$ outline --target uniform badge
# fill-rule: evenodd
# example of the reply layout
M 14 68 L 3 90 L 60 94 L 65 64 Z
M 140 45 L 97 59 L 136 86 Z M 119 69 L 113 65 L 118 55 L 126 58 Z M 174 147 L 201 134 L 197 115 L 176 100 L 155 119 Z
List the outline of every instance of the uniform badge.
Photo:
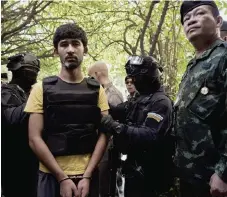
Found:
M 147 114 L 147 118 L 151 118 L 157 120 L 155 121 L 159 122 L 163 120 L 163 117 L 161 115 L 151 112 Z
M 203 87 L 201 90 L 201 94 L 206 95 L 208 94 L 209 90 L 207 87 Z

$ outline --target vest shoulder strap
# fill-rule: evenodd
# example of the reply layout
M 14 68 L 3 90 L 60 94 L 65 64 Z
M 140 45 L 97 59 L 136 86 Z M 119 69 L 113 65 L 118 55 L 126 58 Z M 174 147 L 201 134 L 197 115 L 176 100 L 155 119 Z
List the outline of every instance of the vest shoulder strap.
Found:
M 56 76 L 50 76 L 43 79 L 43 85 L 48 85 L 49 84 L 56 83 L 58 79 L 58 77 Z
M 95 78 L 91 77 L 87 77 L 86 80 L 88 85 L 89 85 L 95 88 L 99 88 L 100 86 L 100 84 Z

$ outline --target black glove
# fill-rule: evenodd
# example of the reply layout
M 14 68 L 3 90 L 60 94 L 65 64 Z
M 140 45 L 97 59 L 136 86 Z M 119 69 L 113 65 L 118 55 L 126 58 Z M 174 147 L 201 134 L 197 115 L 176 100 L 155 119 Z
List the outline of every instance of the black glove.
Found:
M 104 115 L 106 116 L 102 116 L 101 123 L 101 127 L 103 131 L 103 132 L 107 132 L 112 134 L 119 133 L 122 131 L 123 127 L 123 125 L 118 122 L 113 120 L 113 118 L 109 115 Z

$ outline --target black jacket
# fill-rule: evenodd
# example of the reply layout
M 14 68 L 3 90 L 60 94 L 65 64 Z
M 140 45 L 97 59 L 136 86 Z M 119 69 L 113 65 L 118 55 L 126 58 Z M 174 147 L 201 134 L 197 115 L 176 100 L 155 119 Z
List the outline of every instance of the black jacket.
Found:
M 152 188 L 158 189 L 163 186 L 165 181 L 169 183 L 166 186 L 172 181 L 171 171 L 173 166 L 172 158 L 174 147 L 174 145 L 170 137 L 170 129 L 172 121 L 172 101 L 167 97 L 162 88 L 152 94 L 148 95 L 142 95 L 133 103 L 129 104 L 126 114 L 126 123 L 122 125 L 124 128 L 122 132 L 115 137 L 115 144 L 119 151 L 128 155 L 126 162 L 123 168 L 123 173 L 130 176 L 137 176 L 137 169 L 141 169 L 140 175 L 142 174 L 147 181 L 145 181 L 154 187 Z
M 24 110 L 26 104 L 27 96 L 23 90 L 18 86 L 14 84 L 3 84 L 1 87 L 1 98 L 2 132 L 2 185 L 3 193 L 7 196 L 11 196 L 13 191 L 16 190 L 18 196 L 35 196 L 36 176 L 38 168 L 38 161 L 31 150 L 29 146 L 28 139 L 28 114 L 25 113 Z M 16 177 L 14 176 L 18 177 L 17 185 L 16 188 L 12 189 L 12 177 Z M 26 190 L 25 188 L 23 192 L 24 185 L 26 185 Z M 23 177 L 23 181 L 18 180 Z M 18 185 L 23 184 L 23 187 Z

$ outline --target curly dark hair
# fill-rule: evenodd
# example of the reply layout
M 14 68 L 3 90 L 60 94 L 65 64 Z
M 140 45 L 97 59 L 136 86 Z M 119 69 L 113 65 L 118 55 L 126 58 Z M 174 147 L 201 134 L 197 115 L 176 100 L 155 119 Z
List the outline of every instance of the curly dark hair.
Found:
M 125 78 L 125 82 L 129 79 L 133 79 L 133 77 L 127 75 Z
M 87 50 L 87 46 L 88 42 L 87 37 L 85 32 L 81 27 L 74 23 L 69 23 L 59 26 L 56 30 L 53 39 L 53 44 L 56 50 L 58 48 L 58 44 L 61 40 L 66 39 L 78 39 L 82 42 L 85 49 L 86 50 Z

